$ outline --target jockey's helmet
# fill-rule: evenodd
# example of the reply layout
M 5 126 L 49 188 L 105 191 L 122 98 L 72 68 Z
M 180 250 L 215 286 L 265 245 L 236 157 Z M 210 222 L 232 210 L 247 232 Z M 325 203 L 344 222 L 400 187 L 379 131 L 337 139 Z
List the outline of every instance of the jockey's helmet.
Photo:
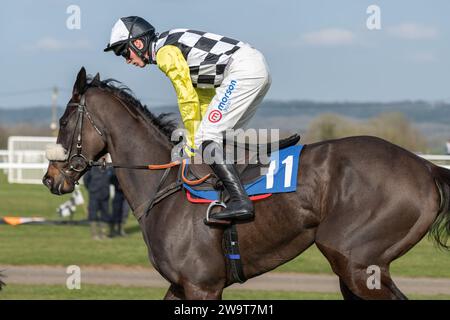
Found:
M 153 39 L 157 37 L 157 35 L 153 26 L 143 18 L 136 16 L 131 16 L 127 17 L 123 17 L 118 20 L 113 27 L 111 33 L 110 41 L 104 51 L 113 51 L 118 56 L 122 56 L 128 59 L 129 57 L 129 48 L 135 52 L 137 56 L 143 60 L 146 64 L 150 62 L 145 56 L 145 54 L 149 49 L 150 44 Z M 144 42 L 144 47 L 142 49 L 138 49 L 133 42 L 135 39 L 139 39 Z

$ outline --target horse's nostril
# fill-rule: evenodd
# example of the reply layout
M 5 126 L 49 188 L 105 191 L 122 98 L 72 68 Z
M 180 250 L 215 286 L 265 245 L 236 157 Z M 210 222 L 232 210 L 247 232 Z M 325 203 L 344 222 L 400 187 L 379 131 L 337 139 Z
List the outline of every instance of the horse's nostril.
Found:
M 51 177 L 47 176 L 46 175 L 43 179 L 43 184 L 47 186 L 48 188 L 52 188 L 51 187 L 53 183 L 53 179 Z

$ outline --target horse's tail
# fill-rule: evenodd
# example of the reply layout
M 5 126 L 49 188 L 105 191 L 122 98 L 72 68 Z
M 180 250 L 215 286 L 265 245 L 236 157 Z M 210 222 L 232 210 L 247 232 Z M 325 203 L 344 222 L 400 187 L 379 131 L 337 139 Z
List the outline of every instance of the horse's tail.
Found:
M 450 251 L 450 244 L 447 244 L 449 239 L 450 233 L 450 170 L 442 167 L 437 166 L 434 167 L 435 171 L 435 179 L 437 187 L 439 191 L 440 197 L 440 205 L 437 217 L 436 218 L 429 231 L 429 234 L 440 248 Z

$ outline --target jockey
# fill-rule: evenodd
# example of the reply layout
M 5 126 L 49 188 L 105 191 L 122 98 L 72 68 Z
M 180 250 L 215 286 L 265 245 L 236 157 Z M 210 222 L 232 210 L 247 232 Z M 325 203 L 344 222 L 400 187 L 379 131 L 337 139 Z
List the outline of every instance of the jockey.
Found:
M 253 204 L 245 192 L 234 164 L 226 163 L 222 146 L 225 130 L 242 128 L 247 124 L 270 87 L 271 79 L 265 59 L 261 53 L 246 43 L 216 34 L 188 29 L 174 29 L 158 34 L 153 26 L 142 18 L 134 16 L 119 18 L 113 28 L 109 43 L 103 51 L 112 51 L 118 56 L 124 57 L 127 63 L 139 67 L 144 67 L 149 64 L 156 64 L 159 68 L 171 81 L 176 92 L 181 117 L 187 132 L 187 154 L 192 157 L 198 150 L 213 147 L 215 162 L 210 165 L 229 193 L 230 199 L 225 209 L 210 216 L 215 219 L 227 219 L 244 220 L 253 218 L 254 214 Z

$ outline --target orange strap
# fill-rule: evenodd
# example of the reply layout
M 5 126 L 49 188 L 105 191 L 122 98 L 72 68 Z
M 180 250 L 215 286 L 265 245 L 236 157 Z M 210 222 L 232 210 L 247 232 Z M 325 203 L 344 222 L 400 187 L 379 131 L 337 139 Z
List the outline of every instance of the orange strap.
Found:
M 197 180 L 188 180 L 185 176 L 184 174 L 186 165 L 186 161 L 185 158 L 182 162 L 182 178 L 183 182 L 184 182 L 189 185 L 197 185 L 202 183 L 208 179 L 211 175 L 212 174 L 207 174 L 207 175 Z
M 166 163 L 168 164 L 154 165 L 152 164 L 148 165 L 148 168 L 151 170 L 157 170 L 170 168 L 176 166 L 180 164 L 180 162 L 178 161 L 173 161 L 175 162 Z
M 188 180 L 185 176 L 184 174 L 186 165 L 186 160 L 185 158 L 182 162 L 182 181 L 189 185 L 197 185 L 202 183 L 208 179 L 211 175 L 212 174 L 207 174 L 207 175 L 197 180 Z M 175 161 L 166 164 L 156 165 L 150 164 L 152 165 L 148 165 L 148 169 L 153 170 L 157 170 L 170 168 L 181 164 L 180 163 L 179 161 Z

